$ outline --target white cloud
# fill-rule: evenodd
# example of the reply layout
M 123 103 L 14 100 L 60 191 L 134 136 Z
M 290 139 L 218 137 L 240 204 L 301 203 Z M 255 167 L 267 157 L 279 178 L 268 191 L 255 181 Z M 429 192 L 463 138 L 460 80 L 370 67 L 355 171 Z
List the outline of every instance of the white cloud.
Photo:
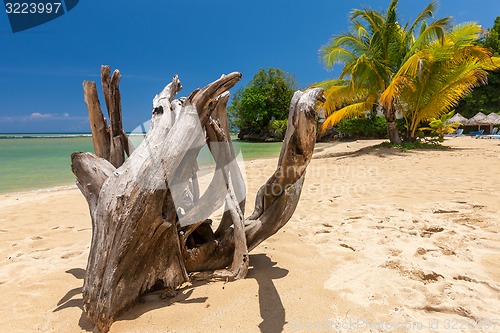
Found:
M 51 122 L 55 122 L 84 121 L 88 121 L 88 116 L 73 116 L 66 112 L 61 114 L 59 113 L 46 113 L 34 112 L 29 115 L 20 116 L 6 115 L 0 115 L 0 123 L 5 123 L 10 124 L 19 122 L 24 123 L 32 122 L 34 123 L 47 121 Z
M 38 119 L 48 119 L 53 117 L 53 115 L 51 114 L 44 114 L 36 112 L 34 113 L 32 113 L 29 117 L 28 115 L 27 120 Z
M 15 119 L 9 116 L 1 116 L 0 118 L 0 122 L 3 123 L 12 123 L 14 120 Z

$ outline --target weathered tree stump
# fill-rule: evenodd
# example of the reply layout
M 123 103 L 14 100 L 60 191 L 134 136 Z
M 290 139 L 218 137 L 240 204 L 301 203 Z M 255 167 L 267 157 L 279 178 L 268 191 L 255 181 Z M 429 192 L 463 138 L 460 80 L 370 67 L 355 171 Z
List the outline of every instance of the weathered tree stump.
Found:
M 317 100 L 323 98 L 321 89 L 309 89 L 305 92 L 297 91 L 291 102 L 287 131 L 276 171 L 258 192 L 254 212 L 244 220 L 245 190 L 242 174 L 236 162 L 229 131 L 226 108 L 229 97 L 228 90 L 241 79 L 240 72 L 225 75 L 203 88 L 194 91 L 186 98 L 174 99 L 182 87 L 176 76 L 154 99 L 151 126 L 144 140 L 134 151 L 122 127 L 119 85 L 120 75 L 116 70 L 111 77 L 109 67 L 103 66 L 101 72 L 103 89 L 110 122 L 109 127 L 102 113 L 94 82 L 83 82 L 85 101 L 88 107 L 95 153 L 72 153 L 72 169 L 77 179 L 77 184 L 88 202 L 92 221 L 92 238 L 83 290 L 83 308 L 88 318 L 102 332 L 106 332 L 121 313 L 136 302 L 139 296 L 159 284 L 173 293 L 178 286 L 190 279 L 190 273 L 203 272 L 213 278 L 240 279 L 246 276 L 248 268 L 248 252 L 285 225 L 292 215 L 300 197 L 306 169 L 314 150 L 317 118 L 316 107 Z M 199 193 L 196 158 L 200 150 L 207 143 L 216 163 L 216 171 L 206 193 Z M 212 229 L 208 219 L 212 213 L 224 205 L 225 211 L 216 231 Z

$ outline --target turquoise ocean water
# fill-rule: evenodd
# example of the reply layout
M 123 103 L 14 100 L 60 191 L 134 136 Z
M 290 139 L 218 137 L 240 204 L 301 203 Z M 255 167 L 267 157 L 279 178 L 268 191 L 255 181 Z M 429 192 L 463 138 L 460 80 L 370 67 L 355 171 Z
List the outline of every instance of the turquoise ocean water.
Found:
M 92 139 L 89 134 L 0 134 L 0 193 L 35 190 L 75 184 L 75 178 L 71 171 L 71 163 L 70 159 L 71 153 L 81 151 L 93 152 Z M 274 157 L 278 156 L 283 143 L 251 143 L 234 141 L 235 148 L 242 151 L 243 160 Z M 135 145 L 140 142 L 140 138 L 131 138 Z

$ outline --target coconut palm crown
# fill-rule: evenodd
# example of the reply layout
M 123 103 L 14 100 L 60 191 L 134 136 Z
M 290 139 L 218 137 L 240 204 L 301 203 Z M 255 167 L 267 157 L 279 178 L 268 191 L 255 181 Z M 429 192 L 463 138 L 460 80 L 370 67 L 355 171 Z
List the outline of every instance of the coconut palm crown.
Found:
M 333 68 L 335 64 L 344 64 L 338 80 L 327 80 L 313 85 L 325 88 L 326 101 L 323 106 L 328 116 L 323 125 L 323 130 L 338 123 L 343 119 L 363 115 L 368 111 L 380 110 L 386 118 L 388 135 L 391 142 L 397 143 L 401 142 L 396 125 L 396 113 L 400 112 L 405 119 L 409 138 L 413 138 L 420 122 L 440 115 L 450 110 L 463 95 L 470 91 L 473 87 L 486 82 L 487 70 L 495 69 L 497 61 L 487 50 L 474 45 L 481 27 L 474 23 L 462 24 L 451 28 L 451 17 L 437 19 L 428 24 L 438 5 L 432 1 L 414 20 L 401 27 L 397 19 L 397 8 L 398 0 L 392 0 L 386 12 L 382 13 L 368 8 L 353 10 L 350 19 L 352 23 L 348 33 L 335 36 L 320 51 L 321 57 L 327 68 Z

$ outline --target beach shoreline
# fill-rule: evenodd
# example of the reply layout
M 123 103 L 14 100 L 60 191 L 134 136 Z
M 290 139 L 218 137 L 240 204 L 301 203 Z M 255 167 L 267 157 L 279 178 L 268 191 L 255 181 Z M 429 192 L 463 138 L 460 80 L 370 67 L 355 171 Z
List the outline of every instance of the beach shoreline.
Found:
M 75 178 L 71 170 L 71 153 L 76 152 L 93 152 L 92 138 L 90 134 L 74 133 L 45 133 L 43 134 L 0 134 L 0 164 L 2 168 L 0 175 L 0 194 L 36 191 L 68 186 L 75 183 Z M 246 142 L 235 140 L 233 144 L 238 160 L 250 161 L 256 159 L 277 158 L 283 142 L 258 143 Z M 198 160 L 200 168 L 214 166 L 214 161 L 206 147 L 201 150 Z M 137 134 L 131 133 L 129 137 L 135 147 L 139 146 L 145 134 Z
M 500 308 L 500 218 L 498 214 L 499 198 L 491 192 L 500 187 L 500 146 L 498 141 L 464 137 L 446 139 L 447 150 L 420 150 L 404 152 L 374 145 L 379 141 L 363 140 L 325 145 L 317 148 L 307 172 L 301 199 L 294 215 L 285 227 L 251 252 L 249 278 L 231 283 L 196 283 L 184 285 L 175 298 L 163 298 L 161 293 L 148 294 L 114 323 L 110 332 L 308 332 L 313 331 L 372 332 L 449 332 L 452 325 L 465 325 L 468 332 L 495 332 L 485 325 L 499 319 L 495 309 Z M 92 329 L 82 313 L 81 292 L 91 237 L 91 225 L 87 204 L 75 185 L 68 188 L 0 194 L 0 288 L 1 330 L 20 332 L 84 332 Z M 253 206 L 256 191 L 275 170 L 277 158 L 245 161 L 249 207 Z

